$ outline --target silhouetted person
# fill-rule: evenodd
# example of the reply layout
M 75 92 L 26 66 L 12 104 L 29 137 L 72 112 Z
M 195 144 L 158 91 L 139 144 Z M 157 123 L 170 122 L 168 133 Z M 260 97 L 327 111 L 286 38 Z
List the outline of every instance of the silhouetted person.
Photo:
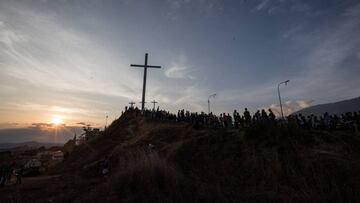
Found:
M 16 170 L 15 174 L 16 178 L 16 184 L 19 185 L 17 184 L 22 184 L 23 169 L 22 166 L 21 168 Z
M 275 116 L 275 115 L 269 107 L 268 112 L 269 110 L 269 116 L 270 120 L 274 121 L 276 117 Z
M 148 146 L 149 153 L 152 153 L 155 147 L 153 144 L 149 143 Z
M 235 109 L 233 113 L 234 123 L 234 128 L 238 129 L 239 127 L 240 118 L 239 114 Z
M 251 122 L 251 116 L 247 108 L 245 108 L 244 115 L 246 125 L 249 126 Z
M 262 121 L 263 120 L 268 120 L 268 116 L 264 109 L 262 109 L 261 114 Z
M 253 116 L 253 121 L 259 121 L 261 116 L 260 112 L 258 109 Z
M 6 177 L 5 172 L 3 164 L 1 167 L 0 165 L 0 185 L 2 188 L 5 184 Z
M 110 172 L 111 163 L 108 156 L 105 156 L 105 159 L 103 160 L 102 167 L 102 175 L 105 176 Z
M 10 165 L 6 165 L 5 172 L 5 184 L 9 183 L 7 184 L 9 184 L 11 180 L 11 176 L 13 172 L 13 170 L 12 165 L 8 164 Z

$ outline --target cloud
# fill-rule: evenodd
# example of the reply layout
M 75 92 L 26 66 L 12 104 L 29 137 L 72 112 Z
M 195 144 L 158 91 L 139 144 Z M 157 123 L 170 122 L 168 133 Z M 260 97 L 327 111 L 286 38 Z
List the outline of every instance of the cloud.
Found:
M 342 95 L 343 93 L 340 88 L 345 86 L 349 89 L 351 89 L 355 92 L 358 88 L 356 87 L 359 85 L 358 80 L 354 80 L 355 73 L 359 70 L 356 64 L 360 62 L 354 54 L 359 51 L 360 43 L 360 38 L 358 37 L 360 33 L 360 12 L 356 15 L 346 16 L 333 25 L 314 34 L 308 34 L 308 38 L 299 41 L 299 43 L 303 43 L 312 47 L 307 56 L 304 60 L 305 72 L 303 80 L 304 89 L 308 88 L 314 92 L 323 92 L 325 88 L 332 91 L 328 93 Z M 352 14 L 356 13 L 353 7 L 344 13 L 348 13 L 351 9 Z M 360 10 L 360 6 L 356 6 L 357 9 Z
M 75 124 L 81 125 L 84 126 L 88 125 L 84 122 L 79 122 Z
M 15 122 L 9 122 L 7 123 L 0 123 L 0 129 L 9 128 L 18 128 L 24 126 L 19 123 Z
M 180 64 L 173 63 L 170 68 L 169 68 L 165 71 L 165 75 L 169 78 L 184 79 L 195 79 L 195 77 L 189 74 L 191 71 L 189 67 L 178 65 Z
M 345 16 L 354 17 L 358 17 L 360 14 L 360 4 L 358 4 L 356 5 L 351 7 L 347 9 L 345 13 L 344 14 Z
M 304 2 L 300 1 L 294 1 L 274 0 L 259 0 L 256 2 L 258 2 L 256 6 L 251 10 L 254 12 L 259 12 L 261 11 L 266 12 L 270 15 L 274 14 L 287 12 L 290 13 L 294 13 L 294 12 L 306 14 L 310 13 L 312 11 L 312 7 L 308 4 Z
M 221 0 L 169 0 L 165 1 L 167 2 L 170 8 L 167 14 L 168 18 L 172 20 L 176 20 L 183 17 L 189 17 L 194 15 L 186 15 L 185 13 L 189 12 L 193 12 L 195 9 L 197 13 L 199 13 L 201 17 L 206 17 L 211 16 L 218 13 L 222 13 L 224 9 L 224 2 Z
M 293 27 L 292 27 L 288 30 L 281 36 L 284 38 L 290 38 L 297 35 L 298 33 L 299 32 L 303 30 L 304 29 L 303 25 L 297 25 Z
M 297 97 L 311 98 L 324 103 L 356 97 L 360 95 L 359 81 L 355 75 L 360 74 L 360 70 L 356 64 L 360 63 L 360 59 L 356 56 L 360 49 L 360 39 L 358 36 L 360 33 L 360 12 L 355 12 L 360 9 L 360 4 L 356 5 L 344 10 L 335 16 L 331 21 L 327 20 L 320 26 L 313 26 L 316 24 L 307 22 L 298 24 L 285 31 L 282 36 L 290 48 L 293 54 L 293 59 L 289 61 L 288 68 L 296 73 L 289 76 L 292 91 L 288 91 L 288 88 L 284 89 L 288 98 L 301 99 Z
M 54 124 L 50 123 L 45 123 L 39 122 L 41 123 L 32 123 L 30 127 L 29 125 L 29 128 L 42 128 L 40 129 L 49 128 L 53 128 L 54 126 Z
M 282 104 L 282 105 L 284 116 L 290 115 L 291 114 L 304 108 L 310 107 L 314 102 L 314 100 L 289 100 Z M 281 109 L 279 104 L 271 104 L 270 106 L 266 107 L 258 108 L 261 109 L 268 109 L 270 108 L 279 118 L 281 115 Z
M 64 12 L 60 10 L 55 12 L 50 9 L 40 9 L 26 5 L 25 3 L 11 1 L 0 3 L 0 93 L 1 97 L 0 104 L 0 122 L 5 123 L 11 121 L 25 123 L 49 121 L 54 114 L 60 114 L 66 117 L 66 122 L 74 123 L 85 120 L 96 125 L 103 122 L 103 115 L 109 113 L 113 118 L 121 112 L 119 107 L 138 96 L 138 90 L 141 91 L 142 77 L 139 77 L 140 72 L 132 70 L 129 66 L 128 57 L 124 56 L 121 50 L 114 51 L 111 47 L 107 47 L 100 42 L 101 36 L 86 32 L 81 23 L 67 22 L 63 16 Z M 98 25 L 91 24 L 89 29 L 98 30 Z M 89 20 L 79 18 L 78 20 Z
M 192 80 L 197 78 L 193 75 L 190 74 L 193 72 L 193 67 L 187 65 L 187 57 L 183 54 L 181 54 L 176 61 L 171 63 L 170 67 L 167 69 L 166 69 L 164 74 L 169 78 L 182 79 L 190 79 Z
M 0 143 L 17 143 L 31 141 L 43 142 L 52 143 L 64 143 L 69 140 L 73 138 L 75 133 L 77 134 L 81 134 L 83 128 L 79 127 L 64 127 L 56 129 L 55 128 L 34 127 L 30 128 L 20 128 L 4 129 L 0 129 Z
M 270 2 L 270 0 L 261 0 L 263 1 L 259 1 L 261 2 L 253 9 L 258 11 L 266 9 L 268 6 Z
M 0 28 L 0 57 L 5 59 L 0 66 L 1 67 L 0 74 L 19 79 L 24 80 L 37 87 L 47 87 L 59 90 L 69 90 L 83 92 L 92 92 L 104 94 L 121 96 L 130 98 L 134 96 L 133 87 L 139 84 L 135 73 L 128 68 L 119 69 L 114 67 L 128 67 L 128 65 L 117 59 L 110 53 L 108 48 L 103 47 L 91 36 L 65 23 L 58 20 L 55 15 L 43 12 L 37 12 L 32 9 L 19 5 L 0 10 L 4 19 L 4 23 Z M 116 80 L 110 80 L 107 78 L 113 78 L 113 73 L 117 74 L 118 78 L 122 83 L 120 86 Z M 107 67 L 107 72 L 99 68 L 100 67 Z M 134 76 L 134 79 L 130 80 L 130 76 Z M 106 93 L 102 89 L 107 89 Z

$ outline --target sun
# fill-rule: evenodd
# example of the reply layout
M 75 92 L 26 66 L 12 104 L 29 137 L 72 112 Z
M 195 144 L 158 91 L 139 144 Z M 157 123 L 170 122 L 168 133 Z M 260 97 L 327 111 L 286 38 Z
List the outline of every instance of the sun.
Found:
M 64 123 L 63 119 L 59 117 L 54 117 L 51 122 L 53 124 L 57 126 L 58 125 L 60 125 Z

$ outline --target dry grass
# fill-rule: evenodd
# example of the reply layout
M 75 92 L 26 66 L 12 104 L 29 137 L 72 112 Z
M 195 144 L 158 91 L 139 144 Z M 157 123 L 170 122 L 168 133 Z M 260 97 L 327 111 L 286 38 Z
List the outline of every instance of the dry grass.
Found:
M 120 200 L 126 202 L 188 202 L 189 198 L 192 198 L 194 190 L 191 190 L 191 186 L 190 182 L 187 182 L 185 178 L 176 168 L 176 167 L 170 164 L 164 159 L 160 158 L 156 153 L 148 153 L 143 150 L 136 150 L 126 154 L 120 161 L 121 164 L 116 168 L 117 172 L 110 181 L 112 186 L 115 190 L 115 192 Z

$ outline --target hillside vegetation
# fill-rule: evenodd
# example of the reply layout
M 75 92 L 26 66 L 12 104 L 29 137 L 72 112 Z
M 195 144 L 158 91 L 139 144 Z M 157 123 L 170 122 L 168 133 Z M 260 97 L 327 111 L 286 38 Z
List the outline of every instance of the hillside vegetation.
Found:
M 127 112 L 109 126 L 102 136 L 97 137 L 75 148 L 71 154 L 60 165 L 49 172 L 47 178 L 1 189 L 0 202 L 167 202 L 333 202 L 360 202 L 360 137 L 350 132 L 304 131 L 294 126 L 285 125 L 281 126 L 256 125 L 245 130 L 225 129 L 212 130 L 204 128 L 195 130 L 190 124 L 151 120 L 140 116 L 136 117 L 133 112 Z M 105 177 L 101 176 L 100 165 L 105 156 L 109 156 L 111 161 L 111 173 Z M 150 143 L 155 147 L 151 150 L 147 149 Z

